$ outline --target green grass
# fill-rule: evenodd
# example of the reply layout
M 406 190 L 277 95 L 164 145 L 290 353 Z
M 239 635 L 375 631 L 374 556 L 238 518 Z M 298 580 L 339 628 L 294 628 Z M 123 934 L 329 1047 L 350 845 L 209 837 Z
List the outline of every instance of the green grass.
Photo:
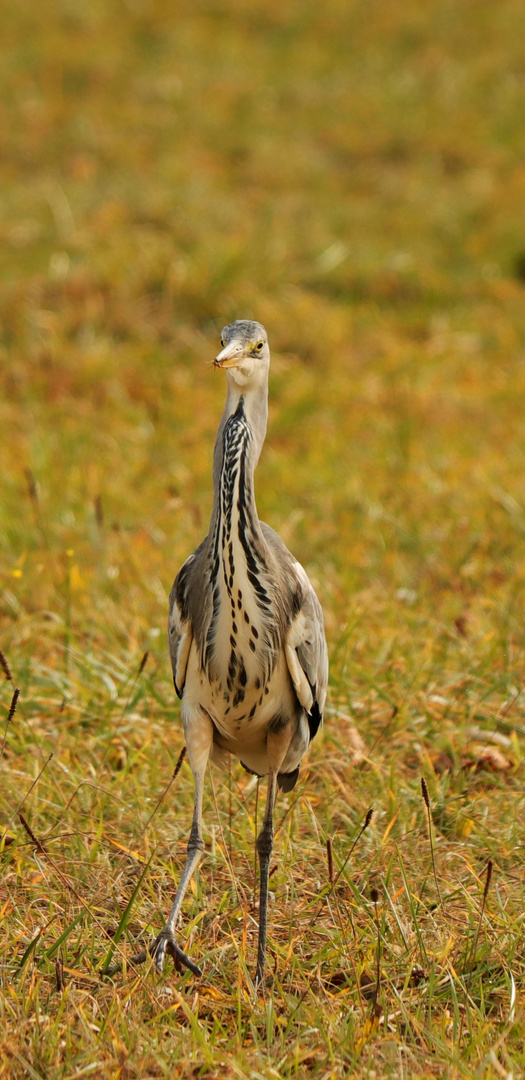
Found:
M 518 0 L 398 3 L 259 1 L 55 3 L 10 5 L 2 12 L 0 208 L 0 645 L 12 674 L 0 687 L 0 836 L 0 1078 L 206 1078 L 517 1077 L 524 1072 L 524 793 L 525 390 L 523 38 L 525 10 Z M 164 644 L 167 596 L 174 574 L 206 531 L 211 505 L 211 450 L 226 387 L 211 365 L 221 326 L 237 316 L 264 322 L 273 348 L 269 433 L 257 475 L 258 507 L 308 569 L 324 605 L 331 661 L 331 690 L 324 729 L 311 748 L 295 792 L 279 800 L 270 918 L 269 983 L 264 996 L 253 989 L 257 920 L 254 893 L 255 785 L 235 763 L 226 776 L 211 768 L 205 802 L 208 854 L 185 902 L 181 939 L 205 971 L 204 979 L 146 968 L 101 978 L 103 962 L 128 957 L 164 922 L 184 859 L 193 796 L 188 765 L 171 781 L 183 740 Z M 421 778 L 429 785 L 435 871 Z M 326 841 L 332 842 L 335 885 L 330 893 Z M 16 712 L 6 728 L 14 687 L 21 689 Z

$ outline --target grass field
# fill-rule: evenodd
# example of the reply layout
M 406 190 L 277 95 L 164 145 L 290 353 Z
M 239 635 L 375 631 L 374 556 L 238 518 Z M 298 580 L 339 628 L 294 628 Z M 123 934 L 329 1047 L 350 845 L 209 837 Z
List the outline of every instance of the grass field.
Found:
M 0 425 L 0 645 L 5 662 L 0 684 L 0 1078 L 279 1078 L 515 1078 L 525 1075 L 524 1019 L 525 483 L 525 130 L 523 119 L 525 7 L 517 0 L 287 1 L 54 0 L 45 6 L 24 1 L 3 6 L 0 75 Z M 211 451 L 225 392 L 224 377 L 211 367 L 222 325 L 239 316 L 264 322 L 273 346 L 269 433 L 257 475 L 258 510 L 306 566 L 324 605 L 332 681 L 325 725 L 308 754 L 295 792 L 279 798 L 270 919 L 270 978 L 264 994 L 255 994 L 254 837 L 264 792 L 235 762 L 229 775 L 210 769 L 205 800 L 208 854 L 185 902 L 181 941 L 205 970 L 204 978 L 147 968 L 101 977 L 100 966 L 127 958 L 164 924 L 184 858 L 194 790 L 188 765 L 172 780 L 183 739 L 164 643 L 167 595 L 177 569 L 206 532 L 211 506 Z

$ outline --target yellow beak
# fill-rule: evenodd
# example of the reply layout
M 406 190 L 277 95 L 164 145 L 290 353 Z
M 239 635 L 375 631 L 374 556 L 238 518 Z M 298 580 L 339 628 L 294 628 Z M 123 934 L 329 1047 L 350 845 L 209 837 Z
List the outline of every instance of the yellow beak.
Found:
M 214 361 L 214 366 L 221 368 L 231 368 L 237 366 L 245 355 L 245 347 L 243 342 L 234 338 L 228 343 L 216 357 Z

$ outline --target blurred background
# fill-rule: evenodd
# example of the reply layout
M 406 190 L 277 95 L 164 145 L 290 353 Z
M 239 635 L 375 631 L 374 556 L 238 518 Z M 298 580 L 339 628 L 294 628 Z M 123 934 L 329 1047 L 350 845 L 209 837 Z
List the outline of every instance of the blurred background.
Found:
M 67 700 L 72 641 L 104 645 L 124 665 L 147 647 L 164 659 L 165 597 L 176 569 L 206 531 L 210 507 L 212 445 L 226 387 L 211 366 L 222 325 L 240 316 L 264 322 L 273 348 L 269 437 L 258 475 L 258 508 L 308 566 L 322 594 L 340 694 L 346 702 L 365 659 L 370 680 L 391 681 L 390 665 L 407 668 L 424 644 L 432 663 L 463 668 L 462 648 L 474 637 L 504 677 L 522 630 L 514 615 L 522 596 L 525 481 L 524 356 L 525 192 L 522 35 L 525 13 L 520 3 L 309 2 L 263 3 L 63 2 L 40 7 L 30 2 L 6 7 L 3 16 L 1 79 L 1 414 L 3 628 L 10 650 L 62 671 Z M 434 677 L 418 665 L 410 681 Z
M 523 116 L 525 10 L 519 2 L 293 2 L 74 2 L 23 3 L 4 8 L 0 71 L 1 289 L 2 556 L 4 633 L 34 640 L 38 654 L 66 616 L 77 633 L 112 633 L 123 651 L 142 648 L 153 625 L 164 628 L 165 594 L 180 563 L 205 533 L 210 508 L 210 455 L 224 394 L 223 379 L 209 367 L 222 325 L 240 316 L 266 324 L 273 349 L 269 438 L 258 476 L 258 506 L 319 580 L 333 647 L 351 623 L 365 621 L 351 648 L 392 650 L 396 633 L 421 633 L 418 612 L 444 647 L 471 632 L 482 637 L 509 618 L 523 571 L 524 435 L 525 130 Z M 41 634 L 44 609 L 58 619 Z

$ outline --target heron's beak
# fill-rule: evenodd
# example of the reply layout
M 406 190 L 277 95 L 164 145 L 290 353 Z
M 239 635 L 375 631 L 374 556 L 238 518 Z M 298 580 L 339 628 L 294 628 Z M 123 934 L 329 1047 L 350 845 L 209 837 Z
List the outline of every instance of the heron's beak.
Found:
M 245 351 L 243 342 L 237 339 L 232 339 L 216 357 L 214 361 L 214 366 L 221 368 L 232 368 L 238 366 L 244 356 Z

